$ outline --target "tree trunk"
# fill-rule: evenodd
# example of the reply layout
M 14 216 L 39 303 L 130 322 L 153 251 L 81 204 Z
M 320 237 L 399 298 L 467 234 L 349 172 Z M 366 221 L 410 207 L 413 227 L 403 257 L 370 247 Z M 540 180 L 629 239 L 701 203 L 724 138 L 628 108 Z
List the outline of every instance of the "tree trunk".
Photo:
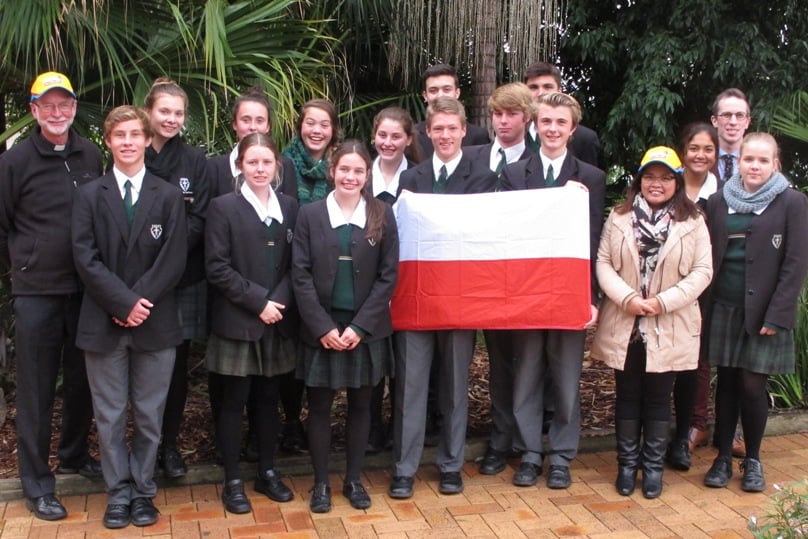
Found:
M 475 49 L 472 82 L 472 104 L 469 118 L 471 122 L 490 128 L 490 119 L 487 112 L 487 102 L 496 87 L 497 79 L 497 47 L 501 46 L 497 25 L 501 19 L 499 10 L 503 9 L 502 2 L 494 1 L 481 1 L 480 22 L 478 26 L 479 32 L 474 43 Z

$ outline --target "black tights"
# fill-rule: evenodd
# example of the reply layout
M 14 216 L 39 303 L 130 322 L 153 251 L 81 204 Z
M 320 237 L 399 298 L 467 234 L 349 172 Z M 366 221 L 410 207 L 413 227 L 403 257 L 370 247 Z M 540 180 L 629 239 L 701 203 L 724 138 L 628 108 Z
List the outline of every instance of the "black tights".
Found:
M 615 370 L 616 397 L 615 410 L 616 419 L 621 420 L 638 419 L 656 421 L 670 421 L 670 398 L 676 372 L 650 373 L 646 371 L 646 354 L 644 342 L 633 342 L 629 344 L 624 370 Z
M 767 422 L 768 410 L 767 383 L 768 375 L 749 371 L 745 369 L 732 367 L 718 367 L 716 397 L 716 425 L 720 456 L 730 457 L 732 453 L 732 445 L 739 412 L 746 446 L 746 457 L 759 459 L 760 447 Z
M 164 447 L 176 447 L 183 417 L 187 398 L 188 374 L 188 359 L 191 340 L 185 340 L 176 347 L 175 361 L 163 416 L 162 435 L 162 443 Z
M 308 424 L 308 436 L 315 483 L 328 482 L 328 465 L 331 436 L 331 409 L 335 393 L 334 389 L 308 386 L 307 391 L 309 407 Z M 346 482 L 359 481 L 364 459 L 370 424 L 370 405 L 373 386 L 363 386 L 359 388 L 347 388 L 348 407 L 346 425 Z
M 674 386 L 674 405 L 676 425 L 676 433 L 675 438 L 679 440 L 687 440 L 696 401 L 698 378 L 697 370 L 681 371 L 676 374 Z
M 245 377 L 237 376 L 217 375 L 220 397 L 218 416 L 216 420 L 216 440 L 223 460 L 226 481 L 239 478 L 238 462 L 240 447 L 243 410 L 249 394 L 254 391 L 256 420 L 254 427 L 257 431 L 259 454 L 259 472 L 274 467 L 274 455 L 278 432 L 278 404 L 279 382 L 278 377 L 249 376 Z

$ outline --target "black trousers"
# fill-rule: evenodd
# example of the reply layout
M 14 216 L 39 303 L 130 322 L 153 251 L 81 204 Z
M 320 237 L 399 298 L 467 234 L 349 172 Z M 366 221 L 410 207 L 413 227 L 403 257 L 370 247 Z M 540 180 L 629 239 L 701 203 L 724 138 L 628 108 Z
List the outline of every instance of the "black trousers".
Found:
M 59 367 L 63 367 L 62 389 L 63 393 L 62 423 L 58 452 L 60 462 L 71 467 L 82 465 L 87 457 L 87 440 L 93 414 L 92 404 L 83 353 L 74 345 L 75 341 L 81 296 L 77 295 L 16 296 L 13 301 L 15 321 L 16 351 L 16 418 L 18 462 L 23 492 L 26 497 L 37 497 L 54 492 L 55 480 L 48 461 L 51 432 L 51 421 Z

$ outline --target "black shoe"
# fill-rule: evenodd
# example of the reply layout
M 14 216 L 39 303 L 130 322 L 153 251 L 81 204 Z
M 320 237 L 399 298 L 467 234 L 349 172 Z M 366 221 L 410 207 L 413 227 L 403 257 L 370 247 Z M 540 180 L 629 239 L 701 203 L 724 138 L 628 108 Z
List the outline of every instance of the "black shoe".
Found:
M 30 498 L 26 500 L 26 507 L 33 512 L 34 516 L 39 519 L 48 521 L 52 521 L 64 519 L 67 515 L 67 511 L 54 494 L 46 494 L 42 496 L 34 498 Z
M 746 492 L 760 492 L 764 491 L 766 485 L 761 464 L 759 459 L 747 458 L 741 463 L 740 467 L 743 474 L 741 485 L 741 489 Z
M 388 490 L 388 493 L 391 498 L 400 499 L 407 499 L 413 496 L 413 487 L 414 479 L 410 476 L 394 476 Z
M 368 509 L 371 505 L 371 500 L 363 485 L 358 481 L 352 481 L 348 482 L 345 482 L 343 486 L 342 493 L 349 501 L 351 506 L 356 509 Z
M 318 482 L 309 490 L 312 494 L 310 502 L 310 510 L 314 513 L 328 513 L 331 509 L 331 490 L 327 483 L 323 482 Z
M 255 480 L 254 487 L 254 491 L 264 494 L 272 500 L 281 503 L 290 501 L 294 496 L 293 492 L 282 482 L 281 477 L 274 469 L 269 469 L 258 473 Z
M 94 479 L 102 477 L 102 469 L 99 461 L 88 455 L 83 462 L 78 466 L 72 466 L 66 463 L 60 463 L 56 470 L 60 474 L 78 474 L 89 479 Z
M 569 487 L 571 483 L 571 479 L 569 471 L 569 467 L 560 465 L 550 465 L 548 470 L 547 483 L 548 488 L 553 489 L 565 489 Z
M 234 480 L 225 481 L 221 497 L 223 505 L 227 511 L 236 514 L 244 514 L 248 513 L 252 510 L 250 502 L 244 491 L 244 485 L 241 479 L 232 479 Z
M 704 478 L 704 484 L 709 487 L 718 488 L 722 488 L 727 486 L 732 475 L 732 461 L 731 457 L 719 456 L 714 461 Z
M 143 497 L 139 497 L 132 500 L 130 511 L 132 524 L 139 527 L 148 526 L 157 523 L 159 512 L 154 506 L 151 498 Z
M 440 475 L 439 488 L 439 492 L 443 494 L 448 494 L 448 495 L 461 493 L 464 489 L 462 478 L 460 472 L 441 472 Z
M 522 486 L 524 487 L 536 485 L 539 476 L 542 472 L 542 466 L 527 462 L 522 462 L 514 475 L 512 482 L 515 486 Z
M 181 455 L 175 447 L 164 447 L 160 454 L 159 462 L 161 467 L 163 468 L 165 477 L 172 479 L 180 478 L 187 474 L 187 468 Z
M 666 458 L 667 463 L 675 470 L 688 471 L 691 466 L 691 460 L 689 450 L 689 441 L 686 439 L 678 439 L 671 442 L 668 447 Z
M 479 468 L 479 473 L 485 475 L 495 475 L 503 471 L 506 466 L 506 456 L 504 452 L 496 450 L 489 446 L 484 457 L 481 462 Z
M 126 527 L 130 522 L 130 509 L 129 505 L 123 504 L 108 504 L 103 517 L 103 525 L 109 529 L 118 529 Z
M 306 454 L 307 452 L 306 436 L 302 424 L 298 419 L 284 424 L 282 432 L 282 436 L 280 444 L 280 449 L 286 453 L 291 455 Z

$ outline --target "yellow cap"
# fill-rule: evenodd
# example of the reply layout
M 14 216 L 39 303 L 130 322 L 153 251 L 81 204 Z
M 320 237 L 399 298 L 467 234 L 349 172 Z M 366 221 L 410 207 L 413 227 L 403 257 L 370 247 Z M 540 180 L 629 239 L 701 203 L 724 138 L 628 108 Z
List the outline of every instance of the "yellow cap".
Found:
M 31 94 L 30 101 L 33 102 L 49 91 L 55 89 L 62 89 L 68 92 L 75 99 L 76 95 L 68 78 L 64 75 L 60 73 L 51 71 L 40 74 L 36 79 L 31 88 Z
M 647 150 L 642 159 L 638 172 L 641 173 L 649 164 L 660 164 L 665 166 L 675 173 L 679 174 L 683 172 L 682 164 L 678 155 L 674 149 L 666 146 L 656 146 Z

